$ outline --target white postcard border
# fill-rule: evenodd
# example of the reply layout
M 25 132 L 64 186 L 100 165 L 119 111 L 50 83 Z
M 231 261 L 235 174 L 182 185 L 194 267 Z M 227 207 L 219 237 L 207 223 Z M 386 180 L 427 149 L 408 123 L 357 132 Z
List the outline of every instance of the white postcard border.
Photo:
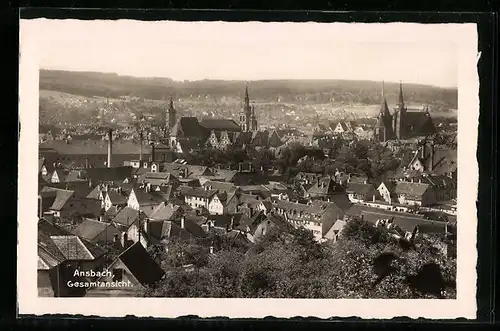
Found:
M 293 24 L 317 24 L 319 32 L 322 24 L 337 24 L 339 33 L 339 40 L 362 42 L 410 42 L 435 40 L 457 43 L 459 62 L 458 115 L 458 195 L 457 300 L 386 300 L 372 299 L 360 300 L 300 299 L 201 299 L 181 298 L 177 299 L 161 298 L 39 298 L 37 290 L 37 273 L 35 268 L 37 259 L 37 191 L 38 131 L 39 49 L 37 45 L 37 35 L 44 32 L 37 23 L 42 20 L 20 20 L 20 90 L 19 106 L 21 130 L 19 144 L 18 229 L 18 314 L 79 314 L 87 316 L 118 317 L 129 315 L 141 317 L 175 317 L 189 315 L 204 317 L 224 316 L 238 318 L 252 317 L 259 318 L 270 316 L 288 318 L 297 316 L 327 318 L 333 317 L 390 318 L 400 316 L 415 318 L 445 319 L 462 317 L 472 319 L 476 317 L 476 277 L 477 253 L 476 244 L 477 222 L 476 204 L 478 181 L 478 166 L 476 156 L 477 133 L 479 109 L 479 81 L 477 69 L 478 52 L 477 47 L 477 24 L 469 24 L 362 23 L 227 23 L 215 22 L 211 24 L 248 24 L 250 29 L 251 24 Z M 136 22 L 132 24 L 162 24 L 155 22 Z

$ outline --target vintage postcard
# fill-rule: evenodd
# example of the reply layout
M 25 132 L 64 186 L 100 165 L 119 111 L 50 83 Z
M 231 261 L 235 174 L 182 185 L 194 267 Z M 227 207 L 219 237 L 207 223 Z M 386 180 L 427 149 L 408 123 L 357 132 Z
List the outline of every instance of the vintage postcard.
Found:
M 32 19 L 20 21 L 20 122 L 18 252 L 18 314 L 80 314 L 85 316 L 218 317 L 336 317 L 389 318 L 402 316 L 439 319 L 476 317 L 476 248 L 478 164 L 476 159 L 479 100 L 477 29 L 475 24 L 210 22 L 71 20 Z

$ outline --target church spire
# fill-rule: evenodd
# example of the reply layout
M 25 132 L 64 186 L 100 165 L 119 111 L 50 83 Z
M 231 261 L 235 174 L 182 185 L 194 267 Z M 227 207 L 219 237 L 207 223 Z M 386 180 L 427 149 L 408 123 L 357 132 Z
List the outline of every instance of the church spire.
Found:
M 246 84 L 245 89 L 245 97 L 244 99 L 245 105 L 249 105 L 249 97 L 248 88 L 248 84 Z
M 382 98 L 381 105 L 380 114 L 384 116 L 389 115 L 390 115 L 387 103 L 385 97 L 384 85 L 385 85 L 383 80 L 382 83 Z
M 403 110 L 404 108 L 404 101 L 402 87 L 402 82 L 400 81 L 399 98 L 399 110 Z

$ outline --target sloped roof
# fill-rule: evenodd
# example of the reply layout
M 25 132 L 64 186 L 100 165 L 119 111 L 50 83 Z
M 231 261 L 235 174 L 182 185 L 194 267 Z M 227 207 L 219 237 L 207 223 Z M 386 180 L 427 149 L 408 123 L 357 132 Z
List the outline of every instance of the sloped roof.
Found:
M 95 258 L 92 254 L 86 247 L 78 236 L 71 235 L 73 236 L 63 235 L 65 236 L 49 236 L 57 247 L 64 256 L 66 260 L 94 260 Z
M 396 181 L 395 192 L 397 194 L 403 194 L 411 198 L 414 198 L 421 199 L 423 194 L 430 188 L 429 184 L 423 183 L 419 183 L 402 181 L 398 181 L 397 183 Z
M 413 131 L 415 132 L 419 132 L 423 130 L 425 125 L 429 125 L 433 122 L 430 116 L 427 112 L 419 111 L 407 111 L 404 118 L 405 120 L 405 125 L 412 126 L 413 126 Z
M 152 258 L 139 241 L 132 245 L 119 255 L 118 257 L 139 282 L 144 286 L 151 285 L 161 280 L 165 273 Z
M 347 185 L 346 192 L 349 193 L 362 194 L 366 194 L 373 190 L 374 188 L 372 184 L 366 184 L 354 182 L 349 182 L 348 187 Z
M 444 175 L 448 174 L 457 170 L 458 163 L 457 162 L 457 149 L 436 148 L 434 151 L 434 163 L 431 172 L 436 175 Z M 426 168 L 429 169 L 430 158 L 428 158 Z
M 206 134 L 203 128 L 198 121 L 197 117 L 181 117 L 172 129 L 171 134 L 172 136 L 181 137 L 203 138 Z
M 249 144 L 252 142 L 252 138 L 253 138 L 252 132 L 240 132 L 235 135 L 234 140 L 235 144 L 241 145 L 245 144 Z
M 150 218 L 154 220 L 171 220 L 174 215 L 175 215 L 177 211 L 179 211 L 180 206 L 175 206 L 172 204 L 168 204 L 162 203 L 156 207 L 152 213 L 151 212 Z
M 38 223 L 38 229 L 39 239 L 45 237 L 47 241 L 47 236 L 49 237 L 54 236 L 58 237 L 60 236 L 64 237 L 65 236 L 74 237 L 74 235 L 68 231 L 55 224 L 44 219 L 40 219 Z M 80 238 L 80 242 L 84 244 L 86 249 L 96 258 L 104 254 L 106 251 L 102 248 L 87 240 L 83 238 Z
M 344 227 L 347 222 L 343 220 L 337 220 L 328 231 L 324 236 L 327 239 L 332 239 L 336 236 L 335 235 L 340 233 Z
M 284 143 L 282 139 L 279 135 L 275 130 L 271 131 L 270 130 L 268 137 L 268 145 L 271 147 L 278 147 L 283 145 Z
M 233 180 L 234 178 L 238 173 L 236 170 L 218 169 L 213 169 L 212 171 L 214 175 L 215 176 L 223 179 L 224 181 L 229 182 Z
M 139 216 L 139 211 L 136 210 L 127 206 L 122 209 L 116 215 L 112 220 L 114 222 L 118 223 L 127 227 L 131 225 Z
M 97 168 L 89 168 L 85 170 L 86 177 L 90 179 L 94 183 L 101 182 L 122 181 L 127 178 L 131 178 L 133 169 L 131 166 L 122 166 L 118 167 L 113 167 L 109 168 L 105 167 Z
M 68 183 L 75 182 L 86 182 L 86 180 L 80 176 L 80 172 L 76 170 L 72 170 L 68 172 L 65 179 L 64 178 L 64 182 Z
M 74 191 L 64 190 L 60 189 L 56 189 L 56 196 L 54 201 L 52 205 L 49 209 L 51 210 L 60 211 L 70 200 L 74 195 Z
M 210 181 L 206 181 L 203 185 L 205 187 L 212 187 L 210 188 L 216 190 L 219 192 L 224 192 L 228 193 L 237 191 L 238 187 L 232 183 L 217 181 L 208 180 Z
M 164 196 L 159 192 L 146 192 L 140 189 L 134 189 L 133 191 L 140 206 L 153 205 L 159 205 L 164 200 Z
M 65 256 L 62 253 L 52 240 L 49 235 L 42 231 L 38 231 L 38 254 L 43 258 L 46 263 L 56 265 L 66 260 Z
M 200 121 L 200 125 L 204 128 L 208 130 L 225 131 L 240 132 L 241 130 L 240 126 L 233 120 L 231 119 L 217 119 L 205 118 Z
M 192 197 L 210 198 L 216 194 L 217 190 L 212 189 L 208 190 L 203 188 L 194 188 L 185 186 L 181 186 L 179 189 L 182 195 Z
M 105 191 L 98 185 L 96 185 L 87 195 L 86 197 L 90 199 L 99 199 L 100 193 Z
M 110 200 L 113 205 L 119 205 L 126 204 L 128 199 L 128 197 L 124 195 L 114 191 L 108 191 L 107 194 Z
M 90 219 L 86 219 L 80 223 L 72 232 L 76 236 L 82 237 L 88 240 L 92 240 L 109 227 L 112 227 L 112 224 L 95 220 Z
M 321 179 L 311 187 L 308 191 L 309 194 L 320 195 L 331 195 L 337 193 L 341 191 L 340 185 L 337 184 L 334 179 L 329 178 L 325 178 L 327 179 Z
M 55 256 L 48 251 L 41 242 L 38 245 L 38 270 L 48 270 L 58 265 L 64 261 L 65 261 L 65 257 L 59 251 L 55 245 L 57 251 L 57 255 Z
M 107 155 L 108 151 L 108 140 L 74 140 L 68 143 L 63 140 L 50 140 L 40 144 L 39 148 L 49 148 L 53 149 L 62 155 Z M 131 140 L 113 140 L 113 154 L 118 155 L 139 155 L 141 148 L 139 144 Z M 151 149 L 148 145 L 143 145 L 142 148 L 143 155 L 151 153 Z

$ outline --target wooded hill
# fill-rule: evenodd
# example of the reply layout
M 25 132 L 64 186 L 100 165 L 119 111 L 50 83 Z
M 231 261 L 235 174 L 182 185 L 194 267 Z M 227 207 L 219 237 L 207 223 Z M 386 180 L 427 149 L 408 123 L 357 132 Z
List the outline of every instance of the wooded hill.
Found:
M 110 73 L 57 71 L 53 70 L 40 70 L 40 90 L 51 90 L 89 97 L 96 96 L 115 98 L 126 96 L 157 100 L 165 100 L 170 97 L 195 100 L 200 100 L 209 98 L 217 102 L 221 102 L 225 100 L 241 100 L 246 82 L 242 81 L 209 80 L 191 81 L 175 81 L 169 78 L 145 78 L 126 76 Z M 323 103 L 349 103 L 376 104 L 380 102 L 381 88 L 381 82 L 367 81 L 333 80 L 260 80 L 248 82 L 251 99 L 257 102 L 281 102 L 318 104 Z M 403 84 L 405 99 L 411 103 L 432 105 L 433 110 L 457 109 L 457 89 L 452 89 L 412 84 Z M 388 102 L 393 103 L 397 102 L 399 83 L 387 83 L 385 85 L 385 94 Z

